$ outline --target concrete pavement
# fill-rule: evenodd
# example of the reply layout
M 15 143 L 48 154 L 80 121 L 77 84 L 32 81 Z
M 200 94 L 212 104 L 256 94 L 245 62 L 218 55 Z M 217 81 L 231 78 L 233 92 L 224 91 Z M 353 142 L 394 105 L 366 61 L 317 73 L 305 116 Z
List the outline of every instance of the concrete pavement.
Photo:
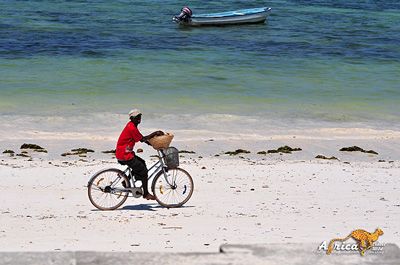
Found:
M 126 252 L 83 252 L 79 251 L 71 252 L 0 252 L 0 265 L 20 265 L 24 264 L 35 265 L 88 265 L 94 264 L 98 265 L 157 264 L 161 265 L 170 264 L 185 265 L 189 264 L 202 265 L 253 264 L 273 265 L 294 264 L 299 265 L 303 264 L 334 265 L 334 264 L 353 265 L 367 264 L 368 265 L 400 265 L 400 250 L 398 246 L 394 244 L 386 244 L 383 249 L 383 253 L 377 253 L 367 252 L 363 258 L 356 253 L 349 254 L 339 253 L 334 253 L 328 256 L 322 251 L 317 251 L 318 244 L 269 244 L 247 245 L 221 245 L 220 252 L 210 253 L 166 253 L 148 252 L 144 253 Z

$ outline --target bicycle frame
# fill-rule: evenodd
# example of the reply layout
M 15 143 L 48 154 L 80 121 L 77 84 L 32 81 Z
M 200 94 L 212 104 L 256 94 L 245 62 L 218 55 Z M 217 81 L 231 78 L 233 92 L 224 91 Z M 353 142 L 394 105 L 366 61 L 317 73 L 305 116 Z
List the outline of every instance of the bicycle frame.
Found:
M 171 185 L 171 184 L 168 180 L 167 175 L 166 177 L 167 169 L 167 168 L 163 160 L 165 156 L 165 155 L 162 150 L 157 150 L 158 154 L 158 158 L 159 160 L 152 165 L 148 170 L 149 174 L 152 171 L 152 173 L 148 175 L 148 180 L 149 180 L 161 171 L 162 171 L 165 179 L 168 184 Z M 131 177 L 131 179 L 132 187 L 136 188 L 135 183 L 136 179 L 134 175 L 133 173 L 132 175 L 132 169 L 128 166 L 123 172 L 127 175 Z

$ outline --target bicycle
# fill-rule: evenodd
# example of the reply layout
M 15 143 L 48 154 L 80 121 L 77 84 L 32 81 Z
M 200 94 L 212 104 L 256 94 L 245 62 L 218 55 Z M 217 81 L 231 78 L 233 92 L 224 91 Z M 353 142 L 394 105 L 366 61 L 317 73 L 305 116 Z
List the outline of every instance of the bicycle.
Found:
M 151 189 L 158 203 L 163 207 L 172 208 L 181 207 L 192 197 L 194 186 L 193 180 L 189 173 L 183 169 L 179 167 L 179 153 L 177 149 L 173 147 L 169 147 L 158 151 L 158 161 L 149 168 L 149 180 L 154 176 L 151 187 Z M 102 170 L 94 174 L 90 179 L 88 183 L 88 194 L 90 202 L 100 210 L 115 210 L 125 203 L 128 197 L 140 198 L 143 194 L 142 186 L 136 184 L 137 180 L 131 168 L 127 167 L 124 171 L 116 168 L 110 168 Z

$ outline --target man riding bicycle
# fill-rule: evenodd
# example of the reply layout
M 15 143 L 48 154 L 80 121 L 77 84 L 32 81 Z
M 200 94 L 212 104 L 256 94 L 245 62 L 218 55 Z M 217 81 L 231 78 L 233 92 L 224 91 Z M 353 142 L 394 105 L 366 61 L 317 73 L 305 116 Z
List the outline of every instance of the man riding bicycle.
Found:
M 147 141 L 155 136 L 159 136 L 165 134 L 161 131 L 156 131 L 146 136 L 143 136 L 138 129 L 139 123 L 140 125 L 142 113 L 138 109 L 134 109 L 129 112 L 129 116 L 130 120 L 125 127 L 121 133 L 117 143 L 116 150 L 116 158 L 120 164 L 129 166 L 134 174 L 138 180 L 141 180 L 143 189 L 143 198 L 150 200 L 155 200 L 155 196 L 148 192 L 148 170 L 146 166 L 145 160 L 137 156 L 133 150 L 135 143 L 139 142 L 144 142 L 148 143 Z

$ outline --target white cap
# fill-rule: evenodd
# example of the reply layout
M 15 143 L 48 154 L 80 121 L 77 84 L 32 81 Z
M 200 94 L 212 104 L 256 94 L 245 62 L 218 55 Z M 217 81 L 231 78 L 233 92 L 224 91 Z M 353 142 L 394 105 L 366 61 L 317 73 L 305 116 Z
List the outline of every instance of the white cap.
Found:
M 129 112 L 129 117 L 134 117 L 142 113 L 140 111 L 139 109 L 134 109 Z

